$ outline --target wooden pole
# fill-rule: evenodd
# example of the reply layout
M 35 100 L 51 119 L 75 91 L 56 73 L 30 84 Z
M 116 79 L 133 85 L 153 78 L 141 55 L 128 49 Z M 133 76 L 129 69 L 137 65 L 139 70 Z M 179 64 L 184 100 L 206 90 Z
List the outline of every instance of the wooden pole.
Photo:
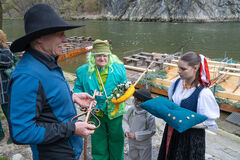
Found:
M 143 76 L 145 74 L 155 61 L 152 61 L 148 67 L 146 69 L 140 76 L 136 82 L 134 84 L 134 88 L 136 85 L 140 80 Z
M 84 160 L 87 160 L 87 138 L 88 137 L 84 138 Z M 87 115 L 85 121 L 86 122 L 88 122 L 90 117 L 91 109 L 93 104 L 93 100 L 90 104 L 89 108 L 88 109 Z M 93 97 L 94 99 L 97 92 L 96 88 L 93 95 Z
M 87 138 L 88 137 L 84 138 L 84 160 L 87 160 Z
M 92 100 L 88 109 L 87 115 L 85 121 L 86 122 L 88 122 L 90 117 L 90 114 L 92 110 L 91 110 L 93 103 L 93 102 Z M 97 92 L 96 88 L 93 95 L 93 98 L 95 98 Z
M 129 70 L 139 71 L 140 72 L 144 72 L 145 70 L 145 68 L 137 67 L 128 65 L 124 65 L 125 68 Z M 148 72 L 153 72 L 156 70 L 154 69 L 149 69 Z

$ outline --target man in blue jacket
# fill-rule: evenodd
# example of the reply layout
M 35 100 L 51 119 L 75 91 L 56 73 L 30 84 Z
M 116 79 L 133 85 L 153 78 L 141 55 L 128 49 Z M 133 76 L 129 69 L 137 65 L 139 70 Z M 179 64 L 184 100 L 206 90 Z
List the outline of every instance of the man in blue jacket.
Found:
M 71 122 L 71 119 L 77 114 L 74 102 L 82 106 L 87 107 L 94 98 L 86 93 L 72 93 L 68 84 L 64 77 L 61 69 L 57 63 L 57 57 L 62 54 L 60 44 L 68 41 L 63 31 L 83 26 L 84 25 L 73 25 L 67 24 L 62 18 L 61 19 L 51 7 L 45 4 L 37 4 L 31 8 L 25 13 L 24 18 L 25 29 L 26 35 L 13 42 L 10 48 L 12 52 L 18 52 L 25 51 L 23 56 L 12 75 L 9 84 L 9 125 L 10 133 L 14 143 L 21 144 L 30 144 L 33 154 L 33 160 L 44 159 L 60 159 L 69 160 L 78 159 L 82 150 L 82 138 L 94 133 L 95 126 L 89 124 L 84 122 Z

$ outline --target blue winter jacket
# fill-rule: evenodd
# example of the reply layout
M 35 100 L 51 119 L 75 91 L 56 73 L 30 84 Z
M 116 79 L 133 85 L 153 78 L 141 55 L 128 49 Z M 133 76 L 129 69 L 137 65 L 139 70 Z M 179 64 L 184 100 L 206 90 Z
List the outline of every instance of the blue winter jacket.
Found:
M 78 159 L 82 150 L 82 138 L 74 135 L 75 127 L 74 122 L 71 122 L 71 118 L 76 115 L 76 111 L 68 82 L 64 78 L 62 70 L 57 64 L 56 59 L 33 49 L 29 48 L 24 54 L 12 75 L 9 85 L 9 104 L 10 108 L 9 117 L 10 133 L 14 142 L 18 144 L 30 144 L 33 154 L 33 160 L 44 159 L 44 160 L 53 159 L 62 159 L 67 160 Z

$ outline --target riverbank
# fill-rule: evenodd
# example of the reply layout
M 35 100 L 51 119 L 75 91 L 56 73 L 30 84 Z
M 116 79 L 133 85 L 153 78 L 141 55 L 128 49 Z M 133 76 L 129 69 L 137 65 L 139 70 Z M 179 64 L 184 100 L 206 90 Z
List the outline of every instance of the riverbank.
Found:
M 134 17 L 122 18 L 118 16 L 115 16 L 111 14 L 93 14 L 83 13 L 85 14 L 77 15 L 61 15 L 61 16 L 64 20 L 69 21 L 74 20 L 72 21 L 85 20 L 91 20 L 110 21 L 123 21 L 142 22 L 154 22 L 173 23 L 214 23 L 239 23 L 240 21 L 238 18 L 220 19 L 179 19 L 170 19 L 152 18 Z M 3 20 L 23 20 L 23 17 L 4 17 Z
M 54 8 L 58 14 L 65 17 L 68 19 L 82 17 L 87 18 L 87 14 L 98 14 L 107 19 L 116 20 L 120 20 L 139 21 L 143 22 L 150 21 L 173 22 L 235 22 L 239 22 L 240 13 L 239 12 L 239 2 L 236 0 L 221 0 L 223 1 L 215 0 L 210 1 L 202 0 L 193 1 L 165 0 L 151 0 L 153 1 L 145 0 L 133 0 L 129 1 L 121 0 L 106 0 L 102 1 L 94 0 L 83 0 L 81 1 L 69 0 L 67 1 L 44 1 L 44 3 L 48 4 Z M 24 2 L 20 3 L 3 3 L 3 15 L 11 17 L 18 16 L 23 16 L 27 9 L 39 2 Z
M 230 123 L 225 120 L 228 115 L 227 113 L 222 112 L 220 119 L 216 120 L 219 127 L 219 130 L 215 132 L 207 130 L 206 133 L 206 160 L 239 160 L 240 154 L 240 127 Z M 0 160 L 31 160 L 32 158 L 31 151 L 29 145 L 23 145 L 7 144 L 7 140 L 9 135 L 8 130 L 7 119 L 1 119 L 6 136 L 0 143 Z M 158 152 L 160 145 L 164 127 L 165 123 L 163 120 L 156 118 L 157 132 L 153 137 L 153 160 L 157 159 Z M 73 88 L 75 76 L 68 73 L 64 73 L 65 76 L 69 83 L 71 88 Z M 125 159 L 127 159 L 128 151 L 128 145 L 126 140 L 125 142 Z M 88 152 L 90 153 L 91 148 L 90 141 L 90 135 L 88 138 Z M 126 101 L 129 107 L 131 104 L 131 100 Z M 0 110 L 1 117 L 3 117 L 2 111 Z M 81 160 L 84 158 L 81 156 Z M 156 95 L 152 95 L 155 97 Z M 80 112 L 80 110 L 77 111 Z

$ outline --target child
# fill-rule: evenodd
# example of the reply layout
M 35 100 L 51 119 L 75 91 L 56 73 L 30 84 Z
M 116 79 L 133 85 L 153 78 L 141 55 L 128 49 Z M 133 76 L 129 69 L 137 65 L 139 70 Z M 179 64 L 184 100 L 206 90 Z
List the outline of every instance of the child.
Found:
M 124 135 L 128 138 L 129 148 L 129 155 L 128 155 L 130 160 L 151 160 L 152 158 L 152 139 L 151 137 L 155 134 L 156 130 L 155 118 L 151 114 L 139 107 L 139 103 L 140 104 L 150 99 L 152 99 L 151 94 L 147 89 L 143 88 L 142 88 L 134 92 L 134 105 L 128 109 L 127 113 L 124 115 L 123 124 Z

